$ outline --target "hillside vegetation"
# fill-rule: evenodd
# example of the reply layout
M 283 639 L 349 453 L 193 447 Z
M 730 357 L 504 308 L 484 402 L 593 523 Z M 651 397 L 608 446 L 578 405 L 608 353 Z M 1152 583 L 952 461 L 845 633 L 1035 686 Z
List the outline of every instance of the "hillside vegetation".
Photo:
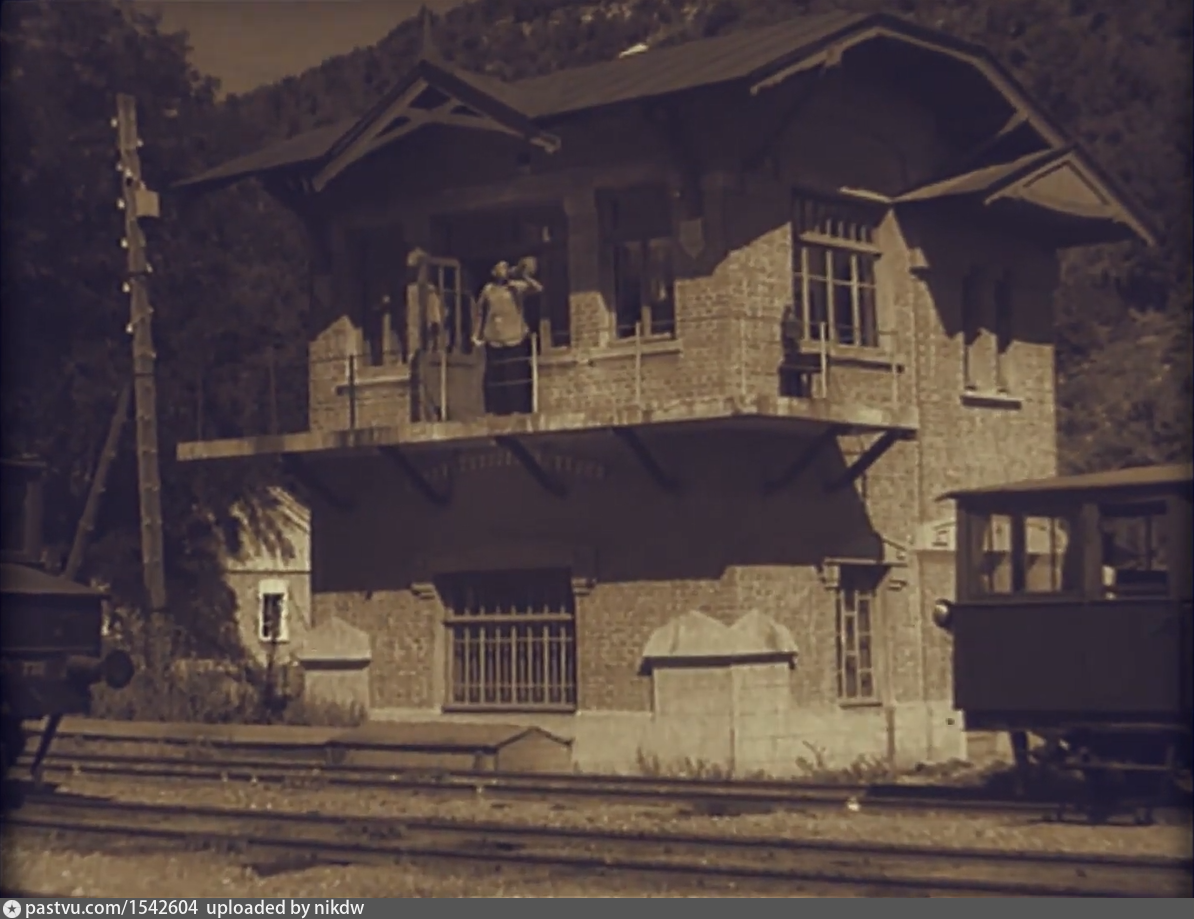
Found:
M 607 59 L 642 40 L 664 45 L 829 9 L 892 11 L 987 46 L 1148 208 L 1164 242 L 1153 251 L 1129 244 L 1069 254 L 1058 300 L 1061 445 L 1066 468 L 1102 468 L 1185 457 L 1190 454 L 1190 4 L 1181 0 L 812 0 L 625 0 L 613 4 L 569 0 L 478 0 L 435 20 L 434 36 L 443 54 L 464 68 L 513 79 Z M 415 57 L 420 31 L 414 20 L 401 23 L 376 46 L 326 61 L 321 67 L 217 104 L 212 80 L 189 66 L 185 36 L 162 34 L 155 20 L 108 1 L 79 4 L 27 2 L 0 6 L 2 19 L 3 367 L 4 451 L 39 453 L 52 463 L 47 540 L 61 556 L 69 546 L 118 390 L 131 371 L 117 193 L 115 135 L 109 124 L 117 91 L 138 95 L 146 176 L 155 188 L 240 153 L 367 109 Z M 174 445 L 197 430 L 197 382 L 212 367 L 257 359 L 266 345 L 279 345 L 296 359 L 304 352 L 306 296 L 301 236 L 293 220 L 251 182 L 184 206 L 168 200 L 162 219 L 150 227 L 168 563 L 172 616 L 198 650 L 228 647 L 230 603 L 215 574 L 216 533 L 230 529 L 230 506 L 245 497 L 264 510 L 270 465 L 230 471 L 174 464 Z M 141 598 L 136 483 L 130 424 L 86 565 L 88 574 L 109 582 L 127 603 Z M 233 381 L 204 398 L 207 430 L 251 407 L 252 394 Z M 268 513 L 252 522 L 269 535 Z

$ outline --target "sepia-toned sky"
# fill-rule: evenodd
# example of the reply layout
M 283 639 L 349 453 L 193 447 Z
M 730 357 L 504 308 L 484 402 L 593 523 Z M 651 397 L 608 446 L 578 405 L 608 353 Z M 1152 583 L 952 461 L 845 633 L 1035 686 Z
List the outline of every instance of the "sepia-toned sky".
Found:
M 460 4 L 463 0 L 135 0 L 143 7 L 160 9 L 166 31 L 188 30 L 193 48 L 192 60 L 198 69 L 220 79 L 223 93 L 241 93 L 317 65 L 327 58 L 376 43 L 404 19 L 416 15 L 423 4 L 435 12 Z

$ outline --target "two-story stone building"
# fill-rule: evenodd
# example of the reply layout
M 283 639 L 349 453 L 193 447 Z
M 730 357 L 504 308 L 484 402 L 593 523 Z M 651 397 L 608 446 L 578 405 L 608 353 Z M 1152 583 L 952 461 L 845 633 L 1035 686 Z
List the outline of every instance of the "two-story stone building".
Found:
M 962 754 L 960 725 L 951 709 L 948 639 L 928 621 L 933 598 L 952 595 L 951 509 L 937 500 L 947 490 L 1056 472 L 1051 302 L 1062 248 L 1149 235 L 1137 210 L 983 49 L 884 15 L 831 15 L 800 19 L 509 84 L 455 69 L 430 49 L 372 111 L 216 168 L 183 184 L 196 191 L 255 176 L 303 219 L 311 234 L 312 294 L 323 331 L 311 343 L 307 430 L 180 445 L 180 459 L 215 461 L 277 453 L 312 492 L 313 624 L 358 629 L 370 638 L 369 705 L 374 718 L 526 721 L 571 737 L 580 769 L 632 769 L 644 758 L 702 761 L 780 774 L 819 758 L 844 765 L 863 756 L 906 761 Z M 543 291 L 514 292 L 532 334 L 505 352 L 479 345 L 478 299 L 495 263 L 530 257 Z M 496 413 L 496 386 L 518 391 Z M 512 357 L 513 372 L 494 373 L 495 356 Z

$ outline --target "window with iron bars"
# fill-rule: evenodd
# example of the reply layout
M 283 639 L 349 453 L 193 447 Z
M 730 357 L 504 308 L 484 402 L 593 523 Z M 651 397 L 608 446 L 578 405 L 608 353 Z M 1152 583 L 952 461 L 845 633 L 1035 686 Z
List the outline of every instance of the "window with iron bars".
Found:
M 576 665 L 575 602 L 569 570 L 563 569 L 460 573 L 440 577 L 436 584 L 448 614 L 446 622 L 450 645 L 447 707 L 458 708 L 571 711 L 576 708 Z
M 614 329 L 617 339 L 633 338 L 639 328 L 644 336 L 674 336 L 676 326 L 672 220 L 670 191 L 664 185 L 652 185 L 628 189 L 606 190 L 599 193 L 598 202 L 604 240 L 609 249 L 613 275 Z
M 798 197 L 793 202 L 793 321 L 800 339 L 814 341 L 826 340 L 834 343 L 874 348 L 879 346 L 876 285 L 876 266 L 880 251 L 874 240 L 879 218 L 869 209 L 849 204 Z
M 877 575 L 865 568 L 843 567 L 835 598 L 838 698 L 844 702 L 865 702 L 878 700 L 874 653 L 874 615 L 877 593 Z

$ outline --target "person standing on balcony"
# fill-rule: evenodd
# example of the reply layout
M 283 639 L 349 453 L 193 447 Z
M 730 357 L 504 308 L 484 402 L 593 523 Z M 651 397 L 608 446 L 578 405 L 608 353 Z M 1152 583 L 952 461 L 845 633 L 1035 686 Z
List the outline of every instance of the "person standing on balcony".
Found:
M 485 347 L 485 401 L 487 413 L 502 415 L 530 411 L 529 330 L 524 319 L 524 299 L 528 294 L 542 292 L 542 286 L 534 277 L 535 261 L 526 257 L 512 270 L 507 262 L 501 261 L 493 268 L 491 281 L 482 289 L 477 302 L 478 315 L 473 327 L 480 330 L 474 344 Z
M 444 343 L 445 310 L 438 286 L 432 283 L 430 257 L 422 248 L 414 248 L 407 257 L 408 277 L 408 321 L 415 323 L 415 328 L 408 331 L 408 336 L 412 349 L 417 341 L 428 351 L 438 352 Z

